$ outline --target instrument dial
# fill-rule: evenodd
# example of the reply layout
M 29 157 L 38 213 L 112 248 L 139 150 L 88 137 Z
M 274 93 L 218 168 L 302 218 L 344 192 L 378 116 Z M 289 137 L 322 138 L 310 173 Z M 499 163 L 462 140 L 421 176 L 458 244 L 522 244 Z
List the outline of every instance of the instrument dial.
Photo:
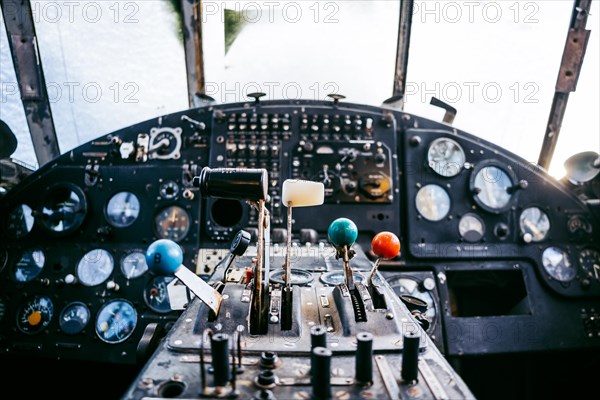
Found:
M 469 213 L 462 216 L 459 222 L 459 234 L 465 241 L 470 242 L 476 242 L 480 241 L 483 237 L 485 232 L 485 225 L 483 219 L 477 215 L 472 213 Z
M 525 242 L 539 242 L 545 239 L 550 229 L 550 223 L 548 215 L 538 207 L 528 207 L 521 214 L 519 222 L 522 235 Z
M 130 253 L 123 258 L 121 262 L 121 270 L 127 279 L 133 279 L 137 278 L 141 276 L 148 271 L 148 265 L 147 265 L 144 252 L 139 251 L 135 251 Z
M 59 318 L 59 326 L 64 333 L 72 335 L 77 334 L 83 331 L 87 325 L 90 319 L 90 312 L 88 308 L 84 303 L 78 302 L 74 302 L 67 305 L 62 311 Z
M 432 142 L 429 148 L 427 157 L 429 166 L 438 174 L 445 177 L 453 177 L 459 174 L 465 162 L 465 154 L 462 148 L 458 143 L 451 139 L 445 138 L 438 138 Z
M 406 277 L 396 277 L 388 281 L 395 293 L 399 296 L 408 295 L 413 296 L 423 301 L 427 304 L 427 310 L 424 315 L 433 324 L 437 312 L 434 299 L 429 290 L 424 289 L 424 285 L 420 285 L 415 279 Z
M 579 263 L 585 275 L 596 280 L 600 283 L 600 254 L 597 250 L 591 249 L 585 249 L 580 252 L 579 258 Z
M 446 217 L 450 209 L 450 198 L 447 192 L 441 187 L 430 183 L 429 185 L 423 186 L 417 193 L 415 201 L 418 212 L 426 219 L 430 221 L 439 221 Z
M 509 174 L 499 167 L 490 165 L 479 169 L 475 174 L 472 183 L 472 189 L 475 199 L 482 208 L 492 212 L 500 212 L 505 210 L 509 205 L 512 196 L 511 193 L 513 182 Z
M 96 333 L 100 339 L 108 343 L 113 344 L 120 343 L 128 339 L 133 333 L 137 324 L 138 317 L 137 312 L 130 302 L 123 300 L 113 300 L 102 307 L 97 316 L 95 327 Z
M 11 211 L 8 216 L 8 223 L 7 230 L 9 235 L 15 238 L 20 238 L 25 236 L 32 230 L 35 220 L 32 214 L 32 210 L 27 204 L 22 204 Z
M 133 224 L 140 214 L 140 204 L 139 200 L 135 194 L 128 192 L 120 192 L 111 197 L 111 198 L 107 204 L 105 211 L 107 220 L 112 226 L 120 228 L 123 227 L 127 227 Z
M 20 331 L 26 334 L 35 334 L 44 330 L 49 324 L 53 316 L 54 310 L 53 304 L 50 298 L 45 296 L 35 296 L 26 302 L 19 310 L 17 314 L 17 326 Z
M 167 313 L 172 311 L 167 289 L 168 284 L 174 279 L 172 276 L 159 276 L 152 279 L 147 285 L 144 291 L 144 299 L 149 308 L 158 313 Z
M 94 249 L 85 254 L 79 262 L 76 269 L 77 275 L 81 283 L 86 286 L 95 286 L 100 284 L 107 280 L 112 273 L 114 268 L 114 261 L 112 255 L 107 250 L 101 249 Z
M 70 184 L 59 184 L 50 189 L 43 203 L 41 210 L 41 218 L 42 224 L 49 232 L 59 235 L 64 235 L 72 232 L 79 228 L 83 222 L 87 211 L 87 202 L 83 191 L 77 186 Z
M 173 159 L 180 159 L 180 151 L 182 144 L 182 140 L 181 136 L 182 132 L 182 128 L 173 128 L 166 127 L 162 128 L 152 128 L 150 134 L 149 151 L 151 158 L 164 160 Z
M 592 226 L 590 222 L 582 216 L 578 215 L 574 215 L 569 218 L 567 225 L 568 228 L 571 233 L 583 233 L 592 234 Z
M 29 282 L 36 278 L 43 270 L 45 263 L 45 255 L 43 251 L 38 249 L 25 251 L 15 266 L 14 273 L 14 277 L 17 282 Z
M 572 280 L 576 274 L 575 270 L 572 265 L 566 252 L 557 247 L 549 247 L 544 250 L 542 257 L 542 263 L 547 273 L 553 278 L 562 282 L 567 282 Z
M 178 241 L 184 239 L 188 232 L 190 227 L 190 218 L 188 213 L 182 208 L 178 206 L 170 206 L 159 213 L 155 218 L 155 227 L 156 233 L 159 238 L 168 239 Z

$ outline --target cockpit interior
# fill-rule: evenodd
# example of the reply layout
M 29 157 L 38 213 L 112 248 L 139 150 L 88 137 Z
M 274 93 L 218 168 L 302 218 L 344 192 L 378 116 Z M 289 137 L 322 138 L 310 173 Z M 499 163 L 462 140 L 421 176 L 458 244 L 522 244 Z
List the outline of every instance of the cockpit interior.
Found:
M 183 398 L 296 399 L 460 399 L 594 397 L 594 380 L 600 370 L 600 154 L 593 147 L 568 159 L 566 177 L 557 179 L 547 171 L 574 80 L 559 77 L 550 118 L 555 135 L 545 135 L 539 162 L 533 163 L 497 144 L 453 125 L 457 109 L 438 99 L 431 101 L 445 110 L 442 122 L 403 111 L 402 90 L 410 39 L 412 1 L 401 1 L 398 34 L 398 75 L 394 95 L 377 107 L 333 93 L 322 99 L 269 99 L 261 92 L 247 93 L 243 101 L 219 103 L 198 90 L 187 110 L 159 115 L 104 134 L 61 154 L 53 154 L 45 97 L 21 94 L 38 159 L 46 159 L 32 170 L 10 158 L 18 143 L 8 124 L 0 124 L 2 150 L 0 208 L 0 360 L 5 391 L 10 387 L 22 397 L 43 396 L 142 399 Z M 21 88 L 34 76 L 44 81 L 30 58 L 36 43 L 28 40 L 28 1 L 2 1 L 4 26 L 13 41 L 9 47 Z M 575 0 L 562 68 L 580 69 L 589 31 L 584 27 L 591 1 Z M 200 0 L 182 0 L 184 37 L 196 80 L 202 75 L 201 26 L 192 22 Z

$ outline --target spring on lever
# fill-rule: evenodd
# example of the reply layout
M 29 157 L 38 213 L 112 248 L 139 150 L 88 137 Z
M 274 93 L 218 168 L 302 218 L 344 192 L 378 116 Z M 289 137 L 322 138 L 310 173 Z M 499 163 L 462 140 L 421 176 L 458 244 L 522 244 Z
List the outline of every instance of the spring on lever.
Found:
M 362 300 L 358 294 L 354 291 L 351 291 L 351 298 L 353 309 L 354 309 L 355 319 L 356 322 L 365 322 L 367 321 L 366 316 L 364 305 L 361 300 Z

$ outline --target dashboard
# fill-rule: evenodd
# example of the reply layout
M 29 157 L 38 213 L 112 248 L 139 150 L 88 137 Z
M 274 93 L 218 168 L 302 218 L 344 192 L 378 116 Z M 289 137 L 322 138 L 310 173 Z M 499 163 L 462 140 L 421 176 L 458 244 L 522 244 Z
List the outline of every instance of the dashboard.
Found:
M 171 239 L 182 247 L 186 267 L 207 280 L 227 256 L 230 242 L 241 228 L 248 231 L 256 242 L 258 215 L 244 200 L 202 197 L 193 180 L 203 168 L 263 168 L 267 170 L 272 246 L 285 246 L 287 219 L 280 188 L 285 179 L 299 179 L 323 182 L 326 200 L 322 206 L 295 209 L 292 241 L 297 247 L 316 246 L 327 242 L 327 228 L 334 218 L 350 217 L 359 229 L 357 244 L 374 261 L 369 244 L 376 232 L 389 231 L 399 236 L 402 246 L 400 256 L 381 263 L 380 271 L 398 295 L 409 294 L 427 302 L 428 333 L 435 344 L 447 357 L 552 350 L 583 350 L 600 348 L 600 222 L 598 214 L 566 185 L 548 176 L 545 171 L 498 146 L 450 126 L 392 109 L 355 104 L 314 101 L 263 101 L 201 107 L 148 120 L 94 139 L 45 165 L 0 198 L 0 350 L 5 356 L 97 361 L 131 366 L 143 358 L 148 337 L 159 331 L 168 331 L 182 312 L 171 310 L 167 289 L 170 278 L 150 273 L 143 254 L 150 243 L 158 239 Z

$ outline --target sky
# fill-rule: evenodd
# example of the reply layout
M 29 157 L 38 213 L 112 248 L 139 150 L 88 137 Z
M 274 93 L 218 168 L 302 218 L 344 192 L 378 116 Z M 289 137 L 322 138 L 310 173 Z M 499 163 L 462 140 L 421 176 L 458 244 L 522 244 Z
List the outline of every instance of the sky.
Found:
M 497 144 L 533 163 L 537 161 L 548 117 L 571 12 L 573 1 L 415 1 L 407 82 L 405 111 L 440 121 L 444 112 L 428 104 L 433 95 L 459 109 L 454 126 Z M 379 105 L 392 94 L 398 20 L 398 1 L 279 1 L 203 1 L 207 93 L 223 103 L 247 100 L 245 93 L 261 90 L 271 98 L 325 99 L 327 92 L 343 93 L 349 102 Z M 177 15 L 166 1 L 96 2 L 33 1 L 34 17 L 61 152 L 65 152 L 96 137 L 140 121 L 188 108 L 184 56 Z M 588 27 L 592 32 L 577 90 L 571 95 L 550 173 L 560 179 L 564 174 L 563 161 L 580 151 L 600 151 L 599 19 L 593 5 Z M 19 147 L 13 157 L 30 164 L 36 164 L 17 88 L 3 20 L 0 25 L 0 115 L 18 135 Z M 240 12 L 241 31 L 226 54 L 224 47 L 224 16 L 226 8 Z

